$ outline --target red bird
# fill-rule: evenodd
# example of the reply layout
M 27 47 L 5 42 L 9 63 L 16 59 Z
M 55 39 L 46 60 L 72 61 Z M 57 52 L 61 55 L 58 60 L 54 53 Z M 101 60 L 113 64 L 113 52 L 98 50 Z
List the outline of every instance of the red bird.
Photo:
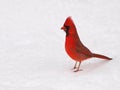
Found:
M 60 28 L 66 32 L 65 48 L 65 49 L 67 53 L 72 59 L 76 61 L 75 66 L 74 64 L 74 69 L 76 69 L 75 72 L 79 71 L 80 69 L 79 70 L 81 62 L 88 59 L 93 57 L 98 58 L 99 58 L 107 60 L 111 60 L 113 59 L 106 56 L 98 54 L 92 53 L 88 48 L 83 45 L 79 38 L 75 25 L 72 19 L 70 18 L 72 17 L 68 17 L 65 22 L 63 26 L 63 27 Z M 78 65 L 77 67 L 77 63 L 79 63 Z

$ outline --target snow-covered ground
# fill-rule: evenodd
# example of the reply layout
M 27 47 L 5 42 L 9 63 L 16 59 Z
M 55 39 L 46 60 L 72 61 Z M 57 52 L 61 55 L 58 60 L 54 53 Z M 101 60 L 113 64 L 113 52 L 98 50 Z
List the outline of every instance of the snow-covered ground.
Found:
M 0 90 L 120 90 L 120 38 L 120 0 L 0 0 Z M 63 24 L 67 16 L 72 16 L 73 19 L 77 27 L 79 35 L 82 41 L 88 48 L 94 52 L 106 55 L 111 57 L 114 59 L 111 61 L 106 61 L 99 59 L 94 58 L 83 62 L 81 68 L 84 70 L 76 73 L 72 69 L 75 62 L 69 58 L 66 53 L 64 49 L 65 33 L 60 29 Z

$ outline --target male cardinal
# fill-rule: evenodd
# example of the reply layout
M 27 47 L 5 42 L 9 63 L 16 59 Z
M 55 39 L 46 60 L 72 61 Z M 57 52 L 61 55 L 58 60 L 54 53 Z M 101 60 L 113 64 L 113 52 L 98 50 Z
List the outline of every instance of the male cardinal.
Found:
M 93 57 L 98 58 L 104 59 L 107 60 L 111 60 L 113 59 L 106 56 L 98 54 L 92 53 L 88 48 L 83 45 L 79 38 L 75 25 L 72 19 L 70 18 L 72 17 L 68 17 L 65 22 L 63 26 L 60 28 L 65 31 L 66 35 L 65 45 L 65 49 L 67 53 L 72 59 L 76 61 L 75 65 L 74 66 L 75 72 L 79 71 L 80 69 L 79 70 L 81 62 L 88 59 Z M 78 67 L 77 65 L 78 62 Z

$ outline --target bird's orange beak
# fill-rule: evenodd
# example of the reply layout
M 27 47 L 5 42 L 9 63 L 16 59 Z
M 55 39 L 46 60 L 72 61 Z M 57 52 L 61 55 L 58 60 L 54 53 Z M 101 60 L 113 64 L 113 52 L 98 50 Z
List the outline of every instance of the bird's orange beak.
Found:
M 62 26 L 64 27 L 61 27 L 61 30 L 66 30 L 66 27 Z

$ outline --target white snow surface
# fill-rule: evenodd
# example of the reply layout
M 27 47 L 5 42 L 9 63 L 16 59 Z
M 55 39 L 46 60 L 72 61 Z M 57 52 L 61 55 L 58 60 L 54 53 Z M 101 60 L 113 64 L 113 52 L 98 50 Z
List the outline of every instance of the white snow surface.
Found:
M 120 90 L 120 40 L 120 0 L 0 0 L 0 90 Z M 81 67 L 82 71 L 75 73 L 72 69 L 74 65 L 75 61 L 72 60 L 66 53 L 64 49 L 65 37 L 65 33 L 60 29 L 63 24 L 65 20 L 68 16 L 72 16 L 75 23 L 81 40 L 92 52 L 106 55 L 114 59 L 111 61 L 105 61 L 100 59 L 94 58 L 82 62 Z

